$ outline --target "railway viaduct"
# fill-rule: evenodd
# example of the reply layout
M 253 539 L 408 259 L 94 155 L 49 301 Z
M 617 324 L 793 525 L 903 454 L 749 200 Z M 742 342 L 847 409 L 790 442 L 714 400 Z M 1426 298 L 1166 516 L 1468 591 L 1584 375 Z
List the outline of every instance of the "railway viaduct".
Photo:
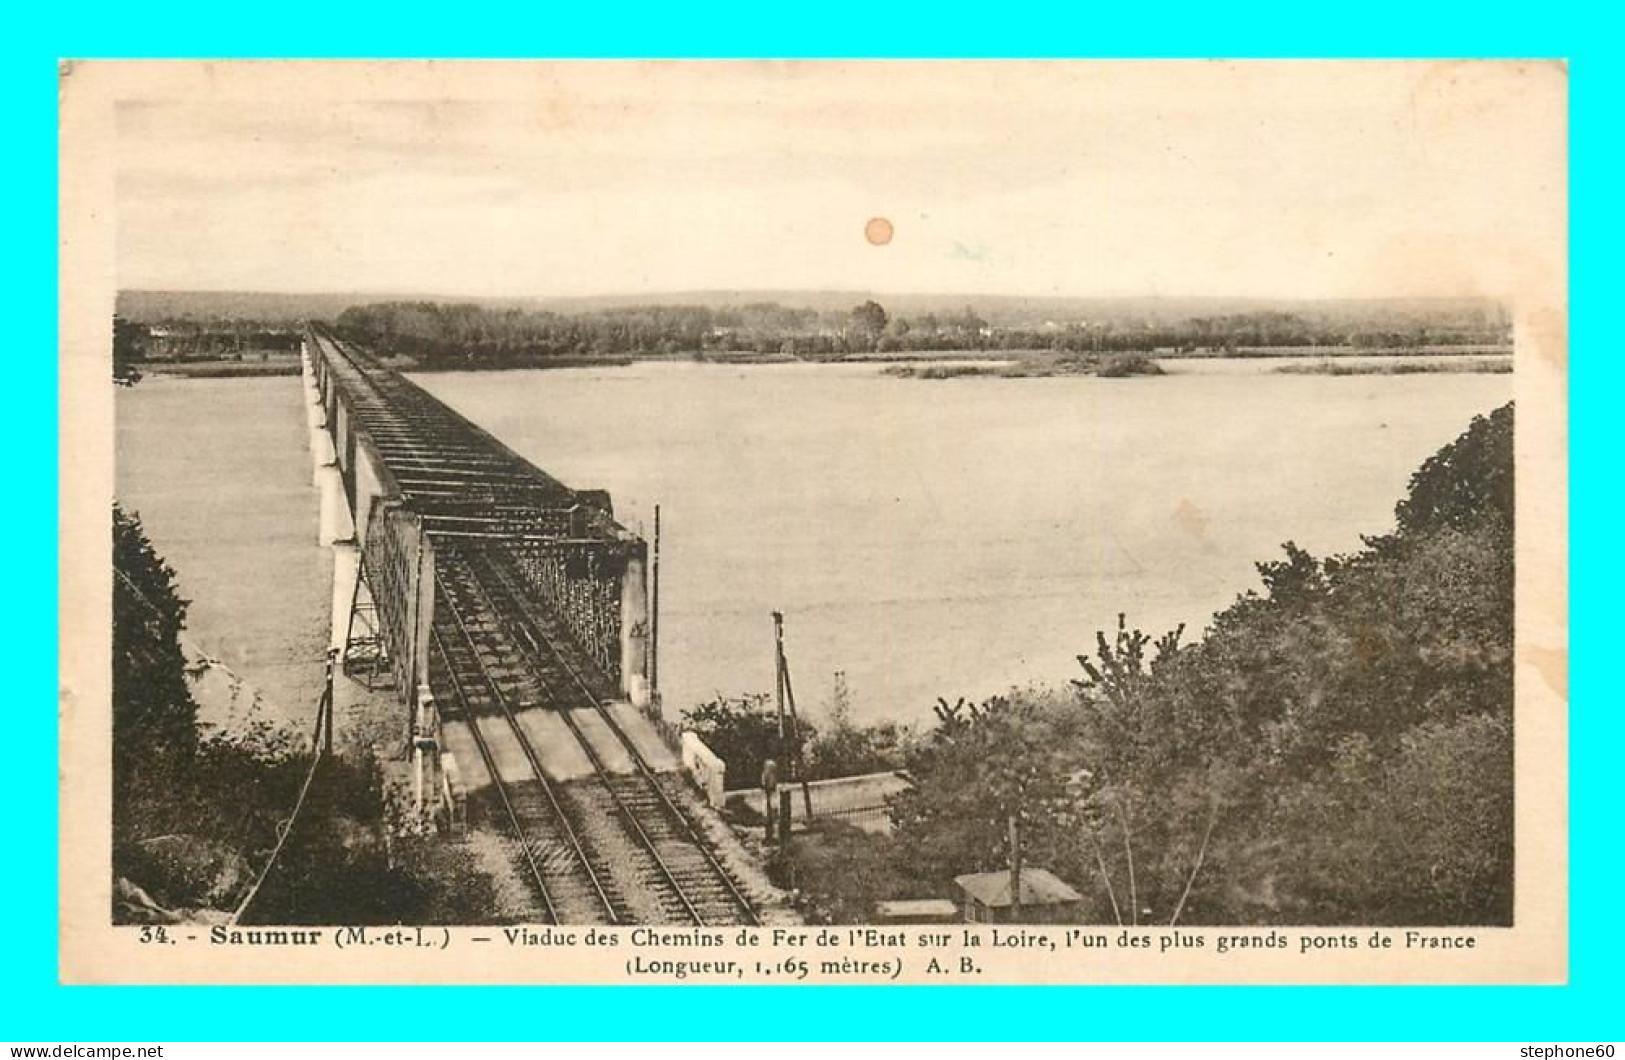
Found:
M 412 750 L 416 804 L 423 815 L 454 834 L 466 824 L 496 834 L 529 892 L 527 917 L 557 923 L 754 923 L 791 917 L 721 821 L 683 781 L 651 715 L 645 541 L 617 522 L 607 493 L 566 487 L 357 345 L 315 325 L 305 335 L 303 362 L 324 540 L 335 547 L 334 646 L 347 671 L 394 687 Z

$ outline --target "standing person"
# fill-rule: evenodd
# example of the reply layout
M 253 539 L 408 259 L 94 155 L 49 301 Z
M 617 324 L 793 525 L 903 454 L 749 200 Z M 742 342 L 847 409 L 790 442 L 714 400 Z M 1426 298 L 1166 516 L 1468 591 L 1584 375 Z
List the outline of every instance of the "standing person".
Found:
M 775 822 L 777 815 L 778 766 L 774 759 L 769 758 L 764 761 L 760 781 L 764 796 L 764 814 L 766 821 L 765 839 L 769 842 L 773 842 L 775 837 Z

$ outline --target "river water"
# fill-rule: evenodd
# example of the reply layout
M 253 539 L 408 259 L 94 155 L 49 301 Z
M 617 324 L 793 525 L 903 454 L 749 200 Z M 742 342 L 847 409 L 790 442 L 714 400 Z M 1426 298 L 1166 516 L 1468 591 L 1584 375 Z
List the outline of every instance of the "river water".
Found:
M 713 694 L 773 689 L 772 610 L 782 610 L 798 701 L 815 720 L 829 699 L 833 672 L 845 671 L 858 719 L 928 720 L 935 697 L 986 696 L 1015 684 L 1064 682 L 1119 612 L 1152 634 L 1184 621 L 1194 632 L 1239 593 L 1258 584 L 1254 567 L 1290 539 L 1318 554 L 1359 548 L 1359 536 L 1391 528 L 1393 506 L 1419 462 L 1511 395 L 1511 375 L 1314 376 L 1190 368 L 1159 378 L 956 379 L 935 381 L 883 377 L 877 365 L 720 365 L 665 363 L 616 368 L 420 375 L 417 381 L 569 485 L 610 489 L 620 520 L 649 534 L 654 503 L 662 505 L 660 685 L 671 715 Z M 316 514 L 297 378 L 147 381 L 119 395 L 119 496 L 139 512 L 192 600 L 192 636 L 301 718 L 320 677 L 331 561 L 315 544 Z
M 237 730 L 254 720 L 305 728 L 322 689 L 330 622 L 332 551 L 317 545 L 318 513 L 301 380 L 297 377 L 234 379 L 148 379 L 116 394 L 116 495 L 126 510 L 137 513 L 157 551 L 175 571 L 180 594 L 189 600 L 187 647 L 223 664 L 198 688 L 201 721 Z
M 985 696 L 1019 683 L 1060 683 L 1079 674 L 1076 658 L 1125 611 L 1131 624 L 1156 633 L 1184 621 L 1193 632 L 1257 579 L 1254 562 L 1275 557 L 1288 538 L 1317 553 L 1358 549 L 1361 535 L 1391 529 L 1393 507 L 1419 463 L 1512 393 L 1510 375 L 1323 376 L 1274 374 L 1276 363 L 1260 362 L 1255 372 L 1201 372 L 1187 362 L 1178 375 L 1111 380 L 1091 378 L 922 380 L 884 377 L 874 365 L 728 366 L 666 363 L 615 369 L 424 375 L 421 384 L 573 487 L 607 487 L 622 521 L 648 532 L 655 502 L 663 509 L 659 681 L 670 711 L 717 693 L 773 689 L 771 610 L 783 610 L 798 700 L 815 715 L 830 698 L 833 672 L 844 669 L 858 718 L 928 719 L 935 697 Z

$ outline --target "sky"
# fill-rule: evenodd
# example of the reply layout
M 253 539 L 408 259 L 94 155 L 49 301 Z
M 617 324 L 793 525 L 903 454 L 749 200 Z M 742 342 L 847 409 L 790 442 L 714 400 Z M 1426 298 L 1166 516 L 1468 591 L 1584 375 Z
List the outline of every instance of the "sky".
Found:
M 1520 282 L 1532 248 L 1549 247 L 1563 232 L 1566 76 L 1560 65 L 1469 63 L 760 63 L 576 64 L 180 64 L 116 104 L 117 272 L 122 289 L 380 292 L 539 297 L 732 289 L 816 289 L 1023 295 L 1197 295 L 1295 298 L 1504 294 Z M 865 237 L 872 218 L 891 222 L 892 240 L 879 246 Z

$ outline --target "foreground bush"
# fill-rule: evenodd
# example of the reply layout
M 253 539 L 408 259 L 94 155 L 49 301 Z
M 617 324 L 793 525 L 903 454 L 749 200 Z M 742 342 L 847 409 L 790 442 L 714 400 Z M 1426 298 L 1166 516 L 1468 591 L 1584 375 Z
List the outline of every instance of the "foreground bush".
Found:
M 1121 922 L 1506 924 L 1511 918 L 1513 845 L 1513 413 L 1510 405 L 1482 418 L 1418 469 L 1396 511 L 1396 529 L 1352 555 L 1318 559 L 1288 542 L 1283 559 L 1258 564 L 1264 591 L 1243 594 L 1192 644 L 1178 630 L 1155 641 L 1122 621 L 1113 639 L 1102 634 L 1069 695 L 1025 693 L 974 706 L 939 704 L 939 724 L 907 763 L 918 785 L 891 807 L 901 861 L 942 888 L 955 873 L 1000 868 L 1009 862 L 1009 820 L 1018 821 L 1026 861 L 1047 866 L 1086 892 L 1090 919 Z

